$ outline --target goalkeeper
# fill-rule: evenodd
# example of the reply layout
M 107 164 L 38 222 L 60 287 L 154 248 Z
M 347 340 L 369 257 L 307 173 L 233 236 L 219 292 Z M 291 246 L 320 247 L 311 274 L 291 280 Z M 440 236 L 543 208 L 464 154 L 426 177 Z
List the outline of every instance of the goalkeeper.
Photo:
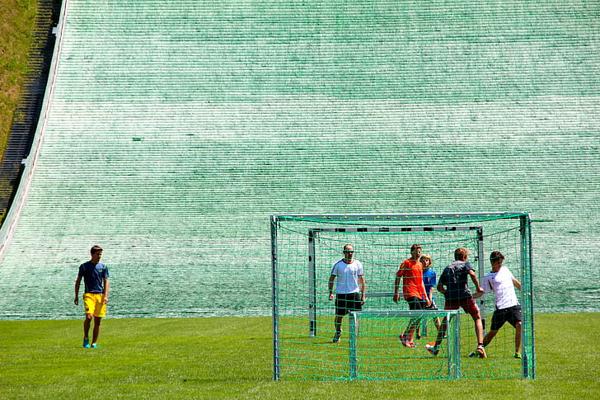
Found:
M 330 277 L 328 282 L 329 296 L 330 301 L 334 299 L 333 289 L 335 279 L 337 278 L 335 302 L 336 312 L 334 323 L 335 328 L 335 332 L 332 342 L 338 343 L 342 333 L 341 326 L 343 317 L 351 311 L 360 311 L 366 299 L 366 282 L 364 276 L 364 272 L 362 263 L 354 258 L 354 252 L 353 245 L 349 243 L 343 246 L 344 258 L 335 263 L 331 271 Z

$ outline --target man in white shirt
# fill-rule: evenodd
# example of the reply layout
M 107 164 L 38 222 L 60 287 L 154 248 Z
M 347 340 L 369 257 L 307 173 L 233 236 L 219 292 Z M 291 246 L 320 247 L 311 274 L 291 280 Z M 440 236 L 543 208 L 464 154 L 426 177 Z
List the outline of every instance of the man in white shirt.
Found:
M 492 267 L 492 271 L 484 276 L 482 283 L 482 287 L 485 293 L 493 292 L 495 295 L 495 304 L 496 308 L 493 314 L 492 319 L 491 328 L 484 338 L 483 345 L 487 346 L 496 335 L 499 329 L 503 326 L 505 322 L 509 322 L 515 329 L 515 349 L 514 358 L 521 358 L 520 350 L 521 340 L 522 314 L 520 305 L 515 292 L 515 287 L 521 290 L 521 283 L 512 274 L 508 268 L 501 266 L 505 258 L 500 251 L 493 251 L 490 255 L 490 260 Z
M 352 244 L 346 244 L 343 249 L 344 257 L 333 265 L 328 283 L 329 293 L 329 301 L 334 299 L 333 287 L 335 279 L 337 278 L 335 301 L 336 313 L 334 322 L 335 328 L 335 334 L 332 341 L 338 343 L 341 336 L 341 325 L 343 317 L 351 311 L 360 311 L 366 299 L 366 282 L 364 278 L 364 270 L 361 262 L 354 259 L 354 250 Z

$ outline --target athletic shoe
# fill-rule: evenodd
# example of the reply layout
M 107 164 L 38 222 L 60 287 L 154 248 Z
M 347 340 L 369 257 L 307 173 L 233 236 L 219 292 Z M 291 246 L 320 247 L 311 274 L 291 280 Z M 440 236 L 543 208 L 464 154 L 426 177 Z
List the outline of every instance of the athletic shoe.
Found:
M 91 348 L 95 349 L 99 346 L 95 343 L 93 343 L 92 345 L 91 343 Z
M 425 345 L 426 350 L 430 353 L 435 356 L 439 353 L 439 349 L 438 346 L 432 345 L 428 343 L 428 344 Z
M 86 348 L 90 348 L 89 338 L 88 340 L 88 338 L 84 338 L 83 341 L 83 347 Z
M 480 359 L 481 358 L 487 358 L 487 355 L 485 350 L 484 347 L 480 345 L 480 346 L 477 347 L 476 351 Z
M 515 352 L 513 356 L 516 359 L 522 359 L 522 357 L 520 353 L 519 352 Z
M 413 348 L 415 348 L 415 344 L 413 342 L 409 341 L 407 337 L 403 334 L 398 336 L 401 343 L 404 347 Z
M 475 357 L 482 358 L 487 358 L 487 355 L 485 350 L 483 346 L 478 346 L 476 350 L 470 353 L 469 353 L 468 357 L 471 358 L 477 358 Z
M 333 343 L 338 343 L 340 339 L 342 332 L 340 331 L 336 331 L 332 340 Z

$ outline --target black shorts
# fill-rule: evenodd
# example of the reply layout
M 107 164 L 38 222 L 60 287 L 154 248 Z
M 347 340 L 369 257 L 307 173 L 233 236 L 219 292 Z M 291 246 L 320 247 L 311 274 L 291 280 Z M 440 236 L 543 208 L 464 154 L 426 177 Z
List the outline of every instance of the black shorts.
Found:
M 410 297 L 405 300 L 407 301 L 409 306 L 409 310 L 422 310 L 426 309 L 426 301 L 417 297 Z
M 336 315 L 343 316 L 347 314 L 351 311 L 358 311 L 362 310 L 361 295 L 358 291 L 357 293 L 341 294 L 336 294 L 335 307 L 336 305 Z
M 506 309 L 496 309 L 493 314 L 492 319 L 491 330 L 497 331 L 503 326 L 505 322 L 509 322 L 513 327 L 522 320 L 522 313 L 520 304 Z

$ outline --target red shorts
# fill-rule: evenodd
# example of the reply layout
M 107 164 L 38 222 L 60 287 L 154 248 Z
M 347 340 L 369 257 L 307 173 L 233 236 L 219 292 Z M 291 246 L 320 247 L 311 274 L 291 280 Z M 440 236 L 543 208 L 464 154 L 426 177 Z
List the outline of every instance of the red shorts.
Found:
M 473 319 L 480 318 L 479 313 L 479 309 L 472 297 L 467 299 L 451 300 L 446 300 L 444 308 L 446 310 L 455 310 L 460 308 L 458 307 L 462 307 L 465 312 L 471 315 Z

